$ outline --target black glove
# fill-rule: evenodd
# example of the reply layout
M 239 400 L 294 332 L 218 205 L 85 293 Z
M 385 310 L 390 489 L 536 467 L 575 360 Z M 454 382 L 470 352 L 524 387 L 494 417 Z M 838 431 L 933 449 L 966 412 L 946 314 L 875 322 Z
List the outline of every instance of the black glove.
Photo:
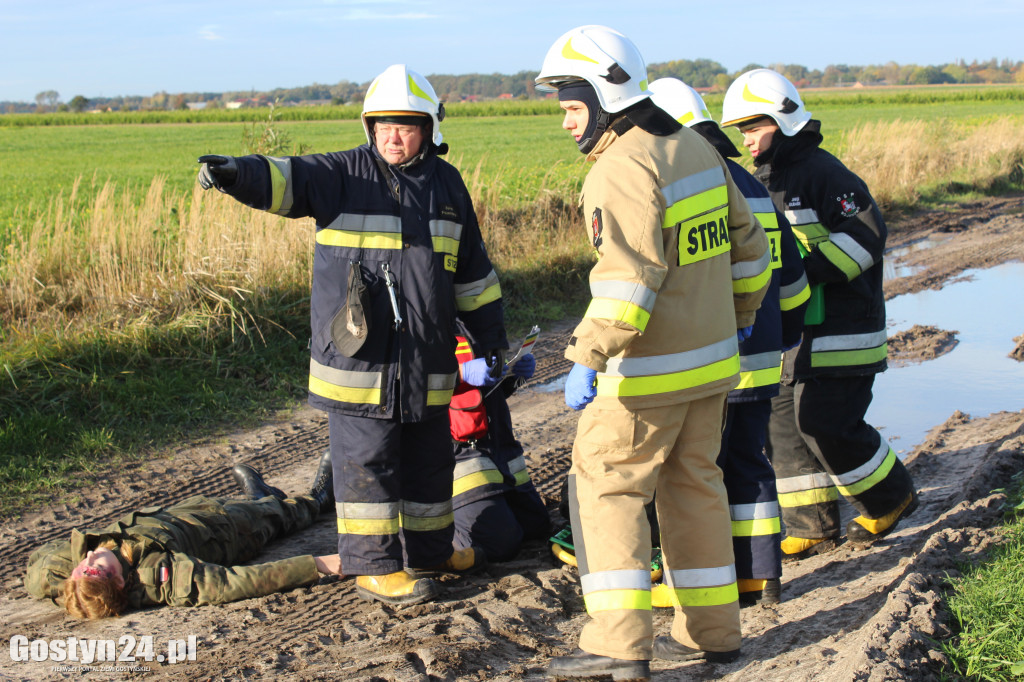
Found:
M 198 162 L 202 164 L 198 176 L 198 182 L 205 191 L 215 186 L 219 189 L 233 185 L 237 177 L 238 170 L 235 158 L 231 156 L 215 155 L 205 155 L 198 158 Z

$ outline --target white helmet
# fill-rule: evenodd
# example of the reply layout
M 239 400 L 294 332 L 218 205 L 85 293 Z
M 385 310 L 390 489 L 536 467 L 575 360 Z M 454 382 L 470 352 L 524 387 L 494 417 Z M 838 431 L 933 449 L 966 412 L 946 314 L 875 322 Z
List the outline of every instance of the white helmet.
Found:
M 432 122 L 432 140 L 435 145 L 441 145 L 443 138 L 438 125 L 444 117 L 444 108 L 428 80 L 420 74 L 408 68 L 403 64 L 396 64 L 389 67 L 376 78 L 369 87 L 363 103 L 362 120 L 368 141 L 373 146 L 374 141 L 371 123 L 366 119 L 376 116 L 429 116 Z
M 652 82 L 649 87 L 654 103 L 684 126 L 691 127 L 697 123 L 714 121 L 704 101 L 699 93 L 687 84 L 675 78 L 661 78 Z
M 584 80 L 591 84 L 596 91 L 601 108 L 610 113 L 616 113 L 650 96 L 645 62 L 635 44 L 619 32 L 604 26 L 596 25 L 587 25 L 570 30 L 557 39 L 547 53 L 541 70 L 535 81 L 538 90 L 551 91 L 574 81 Z
M 772 118 L 785 136 L 792 136 L 799 132 L 811 118 L 811 113 L 807 111 L 795 87 L 787 78 L 770 69 L 755 69 L 739 76 L 729 87 L 724 98 L 722 126 L 737 126 L 746 121 L 765 116 Z

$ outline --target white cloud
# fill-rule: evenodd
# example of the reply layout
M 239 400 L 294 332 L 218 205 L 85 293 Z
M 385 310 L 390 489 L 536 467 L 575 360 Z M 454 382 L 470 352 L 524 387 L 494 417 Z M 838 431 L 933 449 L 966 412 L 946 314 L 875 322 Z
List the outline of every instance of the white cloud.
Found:
M 215 25 L 207 25 L 199 29 L 199 37 L 202 39 L 212 41 L 223 40 L 223 37 L 215 30 L 219 27 Z

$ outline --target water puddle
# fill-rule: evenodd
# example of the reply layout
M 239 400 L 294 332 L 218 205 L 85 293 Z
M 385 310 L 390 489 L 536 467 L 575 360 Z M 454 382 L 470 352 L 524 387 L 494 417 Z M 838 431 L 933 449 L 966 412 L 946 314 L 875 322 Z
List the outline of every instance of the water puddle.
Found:
M 920 273 L 926 268 L 922 266 L 914 266 L 899 264 L 895 261 L 912 253 L 929 249 L 951 238 L 947 235 L 933 235 L 918 240 L 901 247 L 887 250 L 883 262 L 883 276 L 885 280 L 896 279 Z
M 1017 411 L 1024 408 L 1024 364 L 1008 357 L 1014 346 L 1013 338 L 1024 333 L 1024 296 L 1015 294 L 1024 290 L 1024 263 L 1009 263 L 997 267 L 964 272 L 970 279 L 945 286 L 942 290 L 902 295 L 887 302 L 888 331 L 891 336 L 916 324 L 957 332 L 958 345 L 944 356 L 921 363 L 892 368 L 876 377 L 873 400 L 866 417 L 867 421 L 881 431 L 901 458 L 922 442 L 930 429 L 942 423 L 958 409 L 976 419 L 1001 411 Z M 926 239 L 887 252 L 884 262 L 886 280 L 911 274 L 918 269 L 895 265 L 894 260 L 908 253 L 931 248 L 949 237 Z M 566 374 L 532 389 L 541 392 L 558 392 L 564 390 Z
M 959 343 L 949 354 L 920 364 L 893 368 L 877 376 L 874 386 L 874 398 L 866 417 L 867 421 L 880 430 L 899 454 L 905 455 L 922 442 L 927 432 L 958 410 L 977 418 L 1001 411 L 1024 410 L 1024 364 L 1007 357 L 1014 347 L 1013 338 L 1024 332 L 1024 297 L 1014 293 L 1024 290 L 1024 263 L 1010 263 L 989 269 L 966 271 L 972 280 L 948 285 L 940 291 L 927 291 L 899 296 L 887 302 L 888 330 L 891 335 L 919 324 L 957 332 Z

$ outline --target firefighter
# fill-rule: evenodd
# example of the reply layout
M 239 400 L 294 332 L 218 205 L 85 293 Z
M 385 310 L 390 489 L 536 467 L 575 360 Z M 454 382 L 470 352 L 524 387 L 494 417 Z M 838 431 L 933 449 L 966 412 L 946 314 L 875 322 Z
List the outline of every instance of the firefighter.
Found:
M 716 462 L 728 393 L 739 379 L 738 330 L 748 329 L 771 278 L 769 243 L 721 158 L 697 133 L 685 128 L 651 102 L 644 60 L 632 41 L 606 26 L 582 26 L 559 37 L 548 52 L 536 81 L 539 87 L 557 90 L 566 128 L 593 166 L 584 181 L 583 201 L 589 236 L 598 259 L 590 274 L 591 301 L 564 354 L 574 363 L 565 382 L 566 405 L 582 411 L 573 448 L 569 482 L 570 521 L 588 619 L 580 635 L 578 652 L 552 660 L 547 675 L 558 679 L 612 674 L 615 679 L 649 679 L 649 659 L 732 661 L 739 655 L 741 639 L 738 598 L 726 491 Z M 651 536 L 644 506 L 655 494 L 661 529 L 665 578 L 671 589 L 676 612 L 670 637 L 654 638 L 651 605 Z
M 530 477 L 522 446 L 515 437 L 507 398 L 533 374 L 536 364 L 535 357 L 529 353 L 515 361 L 507 375 L 500 378 L 493 377 L 484 358 L 476 358 L 466 337 L 458 336 L 456 353 L 460 366 L 461 379 L 450 407 L 451 432 L 456 461 L 453 489 L 455 544 L 457 548 L 480 547 L 491 561 L 509 561 L 519 553 L 523 540 L 545 539 L 550 532 L 550 517 Z
M 435 597 L 438 583 L 412 575 L 408 569 L 467 570 L 485 559 L 472 549 L 454 552 L 451 498 L 454 462 L 446 413 L 458 376 L 453 332 L 458 318 L 495 373 L 500 371 L 506 343 L 500 285 L 486 252 L 471 199 L 458 170 L 438 157 L 447 151 L 439 126 L 445 112 L 427 79 L 400 63 L 389 67 L 372 82 L 363 103 L 362 121 L 368 144 L 346 151 L 297 157 L 201 156 L 200 185 L 215 188 L 249 206 L 291 218 L 314 217 L 316 228 L 311 310 L 312 314 L 309 404 L 328 412 L 339 536 L 339 554 L 348 574 L 354 574 L 359 595 L 391 604 L 418 603 Z
M 768 447 L 776 472 L 780 506 L 787 536 L 782 541 L 783 558 L 794 560 L 834 549 L 840 537 L 839 493 L 860 513 L 847 526 L 847 539 L 856 546 L 868 546 L 889 533 L 919 505 L 910 474 L 880 433 L 865 421 L 875 375 L 886 369 L 887 344 L 882 261 L 887 233 L 885 222 L 865 183 L 821 147 L 820 121 L 812 119 L 792 82 L 770 69 L 757 69 L 742 74 L 729 88 L 723 102 L 723 125 L 738 127 L 753 158 L 756 176 L 769 190 L 775 206 L 789 221 L 805 255 L 804 264 L 812 295 L 801 345 L 785 353 L 780 395 L 773 399 Z
M 712 118 L 701 96 L 691 87 L 674 78 L 663 78 L 650 83 L 654 102 L 681 123 L 702 135 L 725 159 L 731 175 L 769 238 L 772 256 L 772 280 L 761 304 L 750 336 L 739 344 L 741 368 L 739 385 L 729 393 L 726 420 L 718 462 L 728 491 L 740 605 L 779 603 L 781 596 L 781 532 L 774 470 L 764 451 L 772 397 L 778 396 L 783 348 L 795 347 L 800 341 L 809 289 L 797 245 L 787 220 L 776 211 L 767 190 L 747 171 L 730 159 L 742 156 Z M 667 589 L 663 585 L 655 588 L 655 605 L 660 590 Z

